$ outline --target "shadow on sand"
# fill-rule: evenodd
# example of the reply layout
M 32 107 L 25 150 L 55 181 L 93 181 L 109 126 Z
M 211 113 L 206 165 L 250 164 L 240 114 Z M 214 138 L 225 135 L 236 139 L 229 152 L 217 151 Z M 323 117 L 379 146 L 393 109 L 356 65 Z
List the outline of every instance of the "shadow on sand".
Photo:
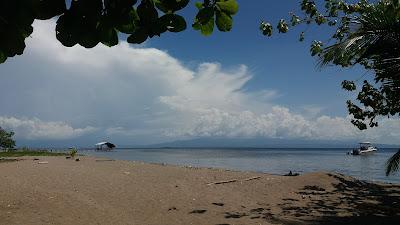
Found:
M 281 208 L 281 213 L 271 213 L 267 203 L 264 208 L 253 209 L 243 212 L 225 212 L 225 219 L 235 219 L 243 217 L 247 217 L 251 219 L 263 220 L 273 224 L 302 225 L 336 225 L 340 224 L 355 225 L 395 225 L 400 224 L 400 186 L 388 184 L 376 184 L 358 180 L 343 176 L 339 174 L 329 174 L 333 179 L 333 190 L 329 191 L 317 186 L 306 186 L 297 192 L 304 200 L 289 198 L 282 199 L 283 203 L 277 205 Z
M 381 185 L 358 180 L 352 180 L 338 174 L 328 174 L 337 181 L 334 185 L 334 190 L 329 192 L 322 188 L 315 186 L 306 186 L 299 193 L 304 197 L 309 199 L 308 203 L 304 206 L 294 206 L 297 204 L 281 204 L 282 210 L 282 214 L 274 218 L 297 217 L 296 221 L 279 221 L 285 224 L 313 224 L 317 225 L 328 224 L 376 225 L 381 224 L 389 225 L 400 224 L 400 195 L 399 186 L 387 184 Z

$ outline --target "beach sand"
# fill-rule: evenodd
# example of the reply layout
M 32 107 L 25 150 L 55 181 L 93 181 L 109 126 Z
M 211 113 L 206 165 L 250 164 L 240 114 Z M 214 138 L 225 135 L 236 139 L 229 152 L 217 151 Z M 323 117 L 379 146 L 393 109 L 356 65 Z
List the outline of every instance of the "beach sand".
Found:
M 194 168 L 123 161 L 110 161 L 89 157 L 79 157 L 80 161 L 69 160 L 64 157 L 38 157 L 38 161 L 31 157 L 26 157 L 16 162 L 0 162 L 0 224 L 10 225 L 53 224 L 98 224 L 113 225 L 126 224 L 149 225 L 220 225 L 297 224 L 400 224 L 400 185 L 369 183 L 338 174 L 321 172 L 289 177 L 250 172 L 240 172 L 202 168 Z M 227 183 L 209 184 L 221 181 L 236 181 Z M 49 163 L 38 164 L 44 161 Z

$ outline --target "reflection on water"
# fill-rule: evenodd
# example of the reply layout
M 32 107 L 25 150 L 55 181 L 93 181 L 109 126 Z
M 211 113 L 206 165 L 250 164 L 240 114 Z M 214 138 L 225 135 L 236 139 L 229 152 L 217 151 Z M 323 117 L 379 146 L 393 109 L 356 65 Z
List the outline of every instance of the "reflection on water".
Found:
M 294 172 L 333 171 L 357 177 L 364 180 L 392 182 L 400 183 L 400 177 L 399 173 L 393 176 L 387 177 L 384 175 L 385 164 L 388 158 L 398 150 L 394 149 L 381 149 L 377 153 L 369 155 L 358 156 L 346 155 L 347 149 L 119 149 L 110 152 L 83 151 L 84 154 L 123 160 L 130 160 L 157 163 L 164 163 L 178 165 L 187 165 L 199 167 L 210 167 L 223 168 L 237 170 L 265 172 L 275 174 L 284 174 L 291 170 Z

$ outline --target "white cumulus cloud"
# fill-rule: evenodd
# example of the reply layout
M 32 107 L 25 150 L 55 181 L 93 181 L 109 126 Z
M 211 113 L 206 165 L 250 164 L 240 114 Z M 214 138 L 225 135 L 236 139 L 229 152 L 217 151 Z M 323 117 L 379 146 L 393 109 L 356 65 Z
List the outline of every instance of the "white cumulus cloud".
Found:
M 93 127 L 78 128 L 74 128 L 64 122 L 45 122 L 37 118 L 29 119 L 24 118 L 20 119 L 13 117 L 0 117 L 0 127 L 7 129 L 13 130 L 16 134 L 17 138 L 21 137 L 26 139 L 39 140 L 43 139 L 46 140 L 60 140 L 73 138 L 88 134 L 94 132 L 96 129 Z

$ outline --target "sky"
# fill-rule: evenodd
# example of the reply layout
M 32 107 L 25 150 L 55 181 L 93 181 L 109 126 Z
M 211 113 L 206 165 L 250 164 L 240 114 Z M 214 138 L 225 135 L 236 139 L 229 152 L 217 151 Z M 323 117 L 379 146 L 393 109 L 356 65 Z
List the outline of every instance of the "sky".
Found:
M 261 35 L 258 27 L 261 20 L 276 22 L 298 8 L 297 2 L 292 0 L 270 1 L 239 1 L 240 9 L 234 20 L 233 31 L 226 33 L 217 32 L 206 38 L 189 27 L 196 11 L 193 1 L 181 14 L 188 19 L 188 29 L 180 34 L 167 33 L 147 41 L 141 45 L 130 45 L 121 39 L 119 45 L 112 48 L 101 45 L 89 50 L 79 46 L 64 48 L 55 38 L 55 20 L 35 21 L 33 34 L 26 41 L 27 46 L 23 55 L 8 59 L 5 63 L 0 65 L 0 127 L 15 131 L 18 145 L 39 144 L 43 146 L 59 145 L 68 146 L 78 143 L 82 146 L 90 146 L 99 141 L 108 140 L 120 145 L 142 145 L 207 137 L 230 138 L 270 138 L 316 140 L 366 140 L 383 144 L 400 144 L 400 119 L 379 118 L 380 127 L 361 132 L 353 127 L 347 114 L 345 101 L 355 97 L 341 89 L 340 84 L 343 79 L 370 79 L 361 68 L 345 69 L 334 67 L 318 68 L 316 59 L 309 55 L 309 43 L 315 39 L 327 39 L 329 31 L 322 29 L 309 29 L 304 43 L 298 42 L 298 35 L 304 28 L 295 29 L 284 35 L 276 34 L 270 38 Z

